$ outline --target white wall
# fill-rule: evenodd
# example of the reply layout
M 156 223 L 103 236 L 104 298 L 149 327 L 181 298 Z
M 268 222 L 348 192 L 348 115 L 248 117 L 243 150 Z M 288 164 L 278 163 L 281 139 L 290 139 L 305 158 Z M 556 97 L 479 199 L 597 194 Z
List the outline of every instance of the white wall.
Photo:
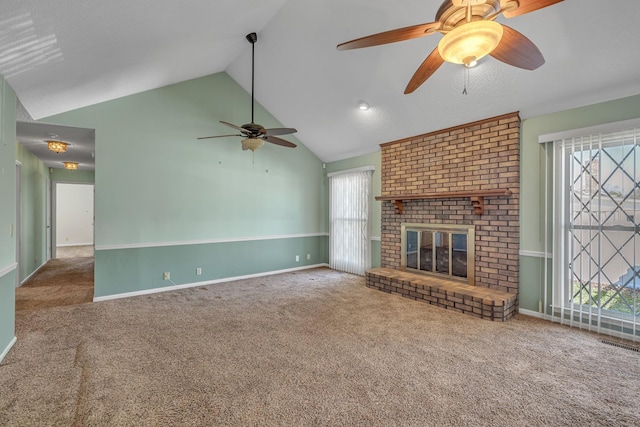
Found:
M 57 183 L 56 188 L 56 246 L 93 245 L 94 195 L 94 186 L 91 184 L 79 184 Z

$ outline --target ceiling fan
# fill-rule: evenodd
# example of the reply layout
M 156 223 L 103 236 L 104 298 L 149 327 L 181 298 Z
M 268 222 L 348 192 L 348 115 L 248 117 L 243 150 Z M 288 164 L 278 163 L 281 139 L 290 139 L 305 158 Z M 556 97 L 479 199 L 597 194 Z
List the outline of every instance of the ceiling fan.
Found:
M 245 37 L 252 45 L 252 72 L 251 113 L 251 123 L 245 124 L 239 126 L 223 121 L 219 121 L 223 124 L 239 131 L 239 134 L 222 135 L 202 137 L 196 139 L 202 139 L 219 138 L 235 136 L 243 137 L 242 144 L 242 149 L 254 151 L 263 145 L 265 141 L 278 145 L 286 147 L 295 148 L 297 145 L 280 138 L 274 135 L 285 135 L 297 132 L 295 128 L 274 128 L 266 129 L 261 125 L 254 122 L 254 82 L 255 60 L 255 44 L 257 40 L 257 33 L 250 33 Z
M 494 20 L 501 14 L 510 18 L 534 11 L 558 3 L 564 0 L 445 0 L 437 11 L 434 22 L 401 28 L 371 35 L 346 42 L 338 45 L 337 50 L 344 50 L 374 46 L 417 38 L 440 32 L 444 35 L 437 46 L 418 68 L 405 89 L 405 94 L 412 93 L 430 77 L 445 61 L 472 67 L 484 56 L 489 55 L 509 65 L 529 70 L 533 70 L 543 65 L 545 61 L 539 49 L 526 37 L 517 31 L 507 26 L 499 24 Z

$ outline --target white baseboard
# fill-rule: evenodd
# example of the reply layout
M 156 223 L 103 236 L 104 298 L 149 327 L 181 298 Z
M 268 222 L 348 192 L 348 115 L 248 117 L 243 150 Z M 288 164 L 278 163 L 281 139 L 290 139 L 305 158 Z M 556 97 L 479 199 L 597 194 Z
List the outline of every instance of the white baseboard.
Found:
M 23 280 L 20 282 L 20 286 L 21 286 L 28 280 L 33 276 L 41 269 L 46 265 L 46 262 L 37 267 L 31 274 L 30 274 Z
M 69 247 L 88 246 L 93 246 L 94 244 L 93 242 L 89 242 L 87 243 L 73 243 L 57 244 L 56 247 Z
M 329 267 L 329 264 L 324 263 L 322 264 L 318 264 L 273 271 L 258 273 L 254 274 L 217 279 L 206 281 L 175 285 L 159 288 L 155 288 L 125 293 L 96 297 L 92 298 L 94 302 L 98 302 L 144 295 L 162 292 L 165 292 L 193 287 L 210 285 L 215 284 L 246 279 L 261 277 L 309 269 L 323 267 Z
M 10 343 L 8 345 L 0 355 L 0 363 L 1 363 L 16 342 L 17 341 L 17 337 L 14 336 Z
M 553 255 L 552 253 L 537 251 L 524 250 L 520 250 L 519 253 L 520 256 L 524 256 L 538 258 L 546 258 L 550 259 L 554 256 Z
M 536 312 L 536 311 L 519 308 L 518 312 L 521 314 L 533 317 L 539 318 L 545 320 L 549 320 L 549 316 L 544 313 Z

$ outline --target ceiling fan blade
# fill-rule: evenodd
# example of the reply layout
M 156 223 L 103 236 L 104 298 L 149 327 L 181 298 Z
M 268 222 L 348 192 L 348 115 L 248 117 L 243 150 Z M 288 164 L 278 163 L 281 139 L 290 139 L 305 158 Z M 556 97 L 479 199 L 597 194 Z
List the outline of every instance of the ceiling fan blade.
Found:
M 198 140 L 205 139 L 219 138 L 226 137 L 238 136 L 242 137 L 246 135 L 238 134 L 231 134 L 229 135 L 219 135 L 215 136 L 199 137 L 197 138 Z
M 503 36 L 498 46 L 489 54 L 493 57 L 509 65 L 524 69 L 531 70 L 537 69 L 546 62 L 542 54 L 533 42 L 517 31 L 507 26 L 503 25 Z
M 261 139 L 263 139 L 268 142 L 278 145 L 291 148 L 295 148 L 296 146 L 297 145 L 290 142 L 280 138 L 273 136 L 265 136 Z
M 424 61 L 416 71 L 405 89 L 404 94 L 408 94 L 413 92 L 421 85 L 441 66 L 444 61 L 439 52 L 437 46 L 428 57 Z
M 224 124 L 235 129 L 240 131 L 244 133 L 247 133 L 247 130 L 241 127 L 224 121 L 220 121 L 220 123 Z
M 270 128 L 264 130 L 264 135 L 266 136 L 281 135 L 285 135 L 295 133 L 297 132 L 297 130 L 293 128 Z
M 396 29 L 371 35 L 356 39 L 337 45 L 337 50 L 343 50 L 361 48 L 380 45 L 412 39 L 429 35 L 433 33 L 440 28 L 441 24 L 440 22 L 433 22 Z
M 518 0 L 519 6 L 516 8 L 505 11 L 504 14 L 505 17 L 510 18 L 521 15 L 538 10 L 543 8 L 564 1 L 562 0 Z

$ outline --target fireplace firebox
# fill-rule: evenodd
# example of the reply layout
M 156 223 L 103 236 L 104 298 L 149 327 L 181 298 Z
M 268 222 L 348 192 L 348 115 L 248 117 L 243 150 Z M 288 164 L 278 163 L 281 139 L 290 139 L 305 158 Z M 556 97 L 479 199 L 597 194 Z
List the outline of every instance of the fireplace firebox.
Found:
M 401 226 L 401 264 L 402 270 L 440 276 L 450 279 L 463 281 L 471 285 L 475 284 L 474 270 L 475 248 L 475 225 L 439 224 L 426 224 L 404 223 Z

